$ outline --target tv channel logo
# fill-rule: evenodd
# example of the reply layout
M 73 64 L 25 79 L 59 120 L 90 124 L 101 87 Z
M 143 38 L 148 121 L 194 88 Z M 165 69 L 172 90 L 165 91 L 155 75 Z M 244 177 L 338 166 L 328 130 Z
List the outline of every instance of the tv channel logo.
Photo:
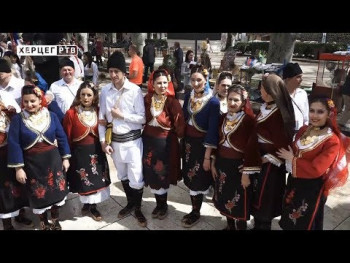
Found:
M 78 47 L 75 45 L 19 45 L 21 46 L 17 46 L 17 55 L 20 56 L 65 56 L 78 55 Z

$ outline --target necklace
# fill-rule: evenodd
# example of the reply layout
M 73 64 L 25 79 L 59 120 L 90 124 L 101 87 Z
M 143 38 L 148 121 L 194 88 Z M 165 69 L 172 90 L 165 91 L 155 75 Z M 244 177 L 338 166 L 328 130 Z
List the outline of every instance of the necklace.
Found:
M 166 98 L 167 98 L 166 96 L 162 96 L 161 100 L 157 100 L 154 95 L 153 97 L 152 95 L 152 106 L 155 110 L 156 111 L 161 111 L 163 109 L 165 102 Z
M 314 141 L 318 141 L 320 135 L 324 132 L 323 130 L 326 126 L 325 124 L 324 126 L 316 127 L 310 126 L 306 131 L 304 134 L 300 139 L 300 144 L 304 146 L 316 142 Z M 311 134 L 313 131 L 314 135 L 311 135 Z
M 202 105 L 203 101 L 200 99 L 195 100 L 194 98 L 191 98 L 190 105 L 191 103 L 191 110 L 194 112 L 200 109 Z
M 34 113 L 30 115 L 28 119 L 29 119 L 31 123 L 35 126 L 41 126 L 43 124 L 44 120 L 44 116 L 39 111 L 38 113 Z

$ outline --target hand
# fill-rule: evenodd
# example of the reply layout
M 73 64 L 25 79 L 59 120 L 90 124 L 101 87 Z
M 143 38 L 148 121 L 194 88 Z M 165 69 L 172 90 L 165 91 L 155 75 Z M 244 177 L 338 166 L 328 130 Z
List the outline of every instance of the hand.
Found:
M 269 162 L 269 160 L 265 157 L 261 157 L 262 164 Z
M 14 108 L 12 105 L 8 105 L 7 109 L 8 109 L 9 112 L 16 112 L 15 106 Z
M 70 166 L 69 160 L 67 159 L 63 159 L 62 164 L 62 169 L 66 172 L 67 172 Z
M 244 174 L 243 172 L 241 179 L 241 184 L 244 189 L 245 189 L 249 186 L 251 182 L 250 181 L 249 174 Z
M 101 147 L 104 152 L 109 155 L 113 153 L 114 150 L 113 149 L 109 144 L 108 146 L 105 142 L 101 142 Z
M 280 148 L 277 152 L 278 157 L 279 157 L 288 161 L 292 162 L 292 161 L 294 157 L 293 151 L 291 147 L 292 146 L 288 146 L 288 150 L 284 149 L 285 148 Z
M 19 183 L 24 184 L 26 183 L 26 179 L 27 179 L 25 171 L 24 172 L 23 168 L 18 168 L 20 169 L 16 169 L 16 179 Z
M 118 108 L 112 108 L 111 113 L 112 113 L 112 117 L 116 119 L 124 119 L 124 117 L 121 110 Z
M 204 171 L 209 171 L 210 169 L 210 159 L 204 159 L 203 163 L 203 167 Z

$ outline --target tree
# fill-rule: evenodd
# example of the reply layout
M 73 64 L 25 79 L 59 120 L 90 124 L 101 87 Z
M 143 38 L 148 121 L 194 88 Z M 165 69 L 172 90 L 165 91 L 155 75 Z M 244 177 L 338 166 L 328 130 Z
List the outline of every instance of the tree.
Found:
M 140 53 L 141 58 L 142 57 L 143 47 L 145 44 L 145 40 L 147 37 L 147 33 L 132 33 L 131 36 L 133 44 L 136 45 L 137 49 Z
M 293 55 L 295 43 L 295 41 L 297 38 L 297 34 L 295 33 L 272 33 L 270 42 L 269 47 L 267 59 L 267 64 L 272 63 L 287 63 L 291 61 Z

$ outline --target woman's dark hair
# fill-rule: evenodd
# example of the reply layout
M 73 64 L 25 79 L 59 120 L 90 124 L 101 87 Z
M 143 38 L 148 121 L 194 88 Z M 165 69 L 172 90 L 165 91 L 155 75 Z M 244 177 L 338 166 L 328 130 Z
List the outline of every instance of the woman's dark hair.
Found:
M 281 113 L 284 124 L 284 128 L 287 135 L 291 142 L 294 136 L 295 126 L 295 118 L 294 111 L 291 99 L 284 82 L 278 75 L 274 74 L 270 74 L 270 75 L 262 79 L 262 83 L 261 83 L 265 90 L 267 94 L 268 94 L 272 97 Z
M 76 95 L 72 104 L 71 107 L 75 107 L 76 106 L 81 105 L 80 96 L 81 90 L 85 88 L 88 88 L 92 90 L 93 92 L 94 98 L 91 106 L 94 107 L 98 107 L 99 100 L 98 91 L 95 87 L 93 83 L 90 81 L 84 81 L 80 86 L 78 90 L 77 91 Z
M 191 72 L 190 75 L 191 75 L 198 72 L 199 73 L 200 73 L 204 76 L 205 80 L 209 74 L 208 70 L 205 69 L 203 65 L 199 64 L 196 65 L 195 65 L 191 68 Z
M 84 52 L 83 55 L 85 55 L 87 58 L 88 62 L 87 63 L 89 67 L 90 68 L 91 68 L 91 64 L 93 61 L 93 60 L 92 56 L 90 52 Z
M 217 81 L 218 86 L 222 80 L 227 79 L 233 80 L 233 78 L 232 73 L 227 71 L 224 71 L 220 73 L 218 78 Z
M 168 78 L 168 74 L 169 75 L 166 71 L 165 69 L 158 69 L 154 71 L 153 78 L 153 83 L 158 77 L 163 76 L 164 76 Z
M 191 62 L 189 58 L 189 55 L 194 52 L 191 50 L 189 50 L 186 52 L 185 61 L 187 63 Z

